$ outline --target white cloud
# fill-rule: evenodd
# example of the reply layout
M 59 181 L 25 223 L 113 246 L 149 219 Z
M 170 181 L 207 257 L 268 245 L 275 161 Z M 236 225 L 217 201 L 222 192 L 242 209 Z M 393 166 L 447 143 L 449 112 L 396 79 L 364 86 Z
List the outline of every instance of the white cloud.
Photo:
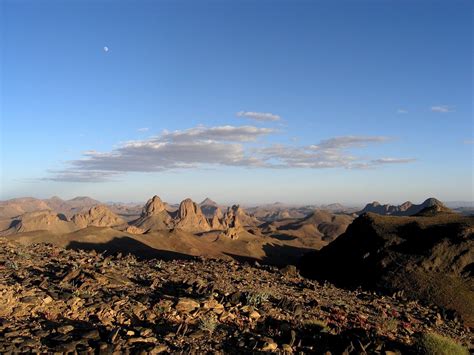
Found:
M 40 180 L 44 180 L 52 181 L 73 182 L 103 182 L 110 181 L 112 177 L 120 174 L 118 172 L 114 172 L 99 170 L 100 171 L 86 170 L 65 169 L 63 170 L 48 170 L 51 176 Z
M 249 111 L 240 111 L 236 113 L 237 117 L 242 117 L 252 119 L 258 121 L 278 121 L 282 118 L 280 116 L 272 113 L 255 112 Z
M 400 164 L 414 162 L 417 160 L 414 158 L 380 158 L 378 159 L 372 160 L 372 163 L 375 164 L 379 165 L 382 164 Z
M 408 112 L 408 110 L 400 108 L 400 109 L 397 110 L 397 113 L 400 114 L 407 114 Z
M 392 139 L 392 138 L 384 136 L 340 136 L 321 141 L 318 145 L 313 145 L 312 148 L 315 149 L 340 149 L 354 147 L 364 147 L 370 143 L 379 143 L 388 141 Z
M 436 105 L 431 107 L 431 111 L 434 112 L 441 113 L 445 113 L 454 112 L 454 108 L 451 107 L 447 105 Z
M 145 127 L 137 129 L 138 132 L 145 132 L 149 131 L 149 128 Z
M 257 153 L 261 156 L 261 160 L 267 162 L 272 161 L 271 167 L 300 168 L 311 168 L 315 169 L 324 168 L 340 168 L 357 169 L 370 167 L 374 165 L 374 161 L 367 161 L 356 156 L 349 152 L 349 149 L 366 147 L 369 144 L 382 143 L 393 139 L 385 136 L 340 136 L 320 141 L 318 144 L 306 146 L 296 147 L 281 145 L 275 145 L 260 149 Z
M 355 148 L 361 148 L 371 144 L 384 143 L 392 138 L 383 136 L 341 136 L 323 140 L 314 145 L 300 146 L 273 145 L 269 146 L 254 146 L 248 144 L 261 137 L 277 132 L 273 129 L 250 126 L 227 126 L 212 127 L 199 126 L 185 130 L 165 131 L 160 135 L 141 140 L 128 141 L 108 152 L 86 151 L 82 153 L 82 158 L 68 162 L 68 167 L 62 170 L 51 171 L 51 177 L 45 179 L 56 181 L 99 182 L 108 180 L 118 175 L 130 172 L 155 172 L 180 169 L 200 168 L 212 165 L 254 168 L 308 168 L 312 169 L 333 168 L 360 169 L 388 163 L 406 163 L 413 159 L 385 158 L 369 160 L 355 156 L 348 150 Z
M 167 140 L 180 141 L 210 140 L 221 141 L 246 142 L 256 140 L 258 137 L 276 132 L 274 129 L 268 128 L 260 128 L 252 126 L 233 126 L 227 125 L 225 126 L 209 127 L 201 126 L 185 130 L 179 130 L 171 132 L 165 131 L 160 138 Z

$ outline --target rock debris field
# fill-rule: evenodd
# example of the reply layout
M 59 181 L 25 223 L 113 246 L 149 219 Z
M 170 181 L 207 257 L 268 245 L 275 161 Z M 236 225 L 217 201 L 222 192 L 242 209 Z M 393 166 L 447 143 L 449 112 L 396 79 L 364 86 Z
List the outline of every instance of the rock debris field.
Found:
M 467 347 L 472 347 L 473 335 L 454 315 L 437 308 L 404 299 L 402 294 L 388 296 L 360 290 L 344 290 L 327 283 L 321 283 L 300 277 L 295 267 L 290 266 L 280 269 L 272 266 L 206 259 L 163 261 L 155 259 L 140 260 L 130 255 L 108 255 L 90 251 L 65 250 L 49 244 L 37 244 L 26 247 L 0 238 L 0 353 L 23 352 L 96 354 L 121 353 L 257 353 L 261 352 L 338 354 L 345 353 L 373 353 L 377 354 L 417 353 L 417 338 L 420 333 L 432 332 L 449 337 Z

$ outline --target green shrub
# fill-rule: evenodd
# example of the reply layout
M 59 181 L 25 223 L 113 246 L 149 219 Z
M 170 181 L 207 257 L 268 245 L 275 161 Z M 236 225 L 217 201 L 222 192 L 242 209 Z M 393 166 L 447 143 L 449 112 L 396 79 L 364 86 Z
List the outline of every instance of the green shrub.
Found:
M 312 331 L 321 332 L 326 332 L 329 330 L 327 322 L 317 319 L 309 319 L 303 322 L 305 327 Z
M 469 355 L 469 351 L 461 345 L 451 339 L 435 333 L 422 333 L 418 338 L 416 343 L 418 350 L 421 354 L 432 355 Z

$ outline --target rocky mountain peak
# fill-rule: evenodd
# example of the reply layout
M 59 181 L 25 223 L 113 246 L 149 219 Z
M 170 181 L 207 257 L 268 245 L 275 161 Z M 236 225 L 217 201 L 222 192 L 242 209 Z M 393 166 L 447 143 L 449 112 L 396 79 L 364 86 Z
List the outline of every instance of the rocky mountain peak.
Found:
M 147 202 L 144 207 L 142 212 L 142 216 L 149 216 L 157 214 L 165 210 L 166 208 L 165 204 L 162 201 L 159 196 L 155 195 L 150 199 Z
M 105 227 L 116 226 L 125 223 L 125 221 L 114 213 L 107 207 L 104 205 L 98 205 L 92 207 L 87 211 L 74 215 L 71 220 L 79 227 L 82 228 L 89 226 Z
M 414 216 L 433 216 L 444 213 L 455 213 L 455 212 L 441 204 L 442 205 L 436 204 L 432 205 L 424 208 Z
M 211 228 L 206 218 L 198 205 L 189 198 L 187 198 L 181 202 L 177 211 L 175 219 L 176 221 L 176 228 L 192 232 L 200 232 L 209 231 Z
M 180 202 L 180 204 L 178 210 L 178 216 L 180 219 L 185 218 L 188 216 L 195 215 L 201 213 L 202 215 L 202 213 L 198 205 L 193 201 L 189 198 L 188 198 Z
M 203 206 L 207 206 L 218 207 L 218 204 L 214 201 L 211 199 L 207 197 L 208 198 L 206 198 L 198 205 Z
M 445 207 L 443 203 L 437 199 L 433 197 L 429 197 L 431 198 L 426 199 L 422 204 L 423 207 L 438 206 Z
M 388 204 L 382 205 L 377 202 L 370 203 L 366 205 L 364 209 L 358 212 L 359 216 L 360 215 L 366 212 L 371 212 L 383 215 L 407 216 L 414 215 L 418 213 L 427 207 L 434 206 L 438 206 L 445 207 L 440 201 L 435 198 L 428 198 L 422 203 L 418 205 L 408 201 L 400 205 L 390 205 Z

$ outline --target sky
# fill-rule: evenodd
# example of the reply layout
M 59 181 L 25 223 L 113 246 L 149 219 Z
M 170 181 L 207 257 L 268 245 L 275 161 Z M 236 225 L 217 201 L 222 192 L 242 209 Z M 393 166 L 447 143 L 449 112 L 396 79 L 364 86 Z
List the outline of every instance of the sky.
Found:
M 286 0 L 213 0 L 55 1 L 0 0 L 1 59 L 0 118 L 0 199 L 28 196 L 44 198 L 56 195 L 66 199 L 83 194 L 104 201 L 143 201 L 156 194 L 173 203 L 189 197 L 198 202 L 208 196 L 221 203 L 332 203 L 361 204 L 375 200 L 387 203 L 420 202 L 432 195 L 444 201 L 473 201 L 473 2 L 469 0 Z

